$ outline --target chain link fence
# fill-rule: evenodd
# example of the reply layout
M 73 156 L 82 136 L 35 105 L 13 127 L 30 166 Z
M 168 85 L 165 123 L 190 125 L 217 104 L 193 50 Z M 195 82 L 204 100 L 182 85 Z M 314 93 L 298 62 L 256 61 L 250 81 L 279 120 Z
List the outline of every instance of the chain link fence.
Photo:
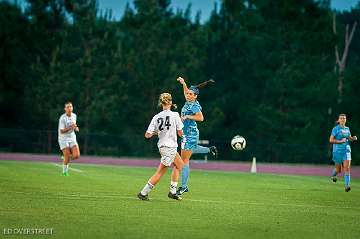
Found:
M 255 156 L 259 162 L 286 163 L 298 163 L 327 164 L 331 163 L 331 145 L 310 145 L 296 144 L 274 143 L 257 140 L 255 143 L 248 140 L 246 149 L 242 151 L 234 151 L 230 145 L 230 139 L 209 139 L 209 145 L 215 145 L 219 151 L 219 156 L 218 160 L 241 161 L 249 161 Z M 80 148 L 82 154 L 91 155 L 118 156 L 141 157 L 159 157 L 156 144 L 158 139 L 155 137 L 149 140 L 144 138 L 143 135 L 127 135 L 129 134 L 119 135 L 88 133 L 81 132 L 77 134 L 77 138 Z M 60 152 L 57 140 L 57 131 L 32 130 L 16 129 L 8 129 L 0 128 L 0 151 L 5 152 L 14 152 L 35 153 L 52 154 Z M 356 145 L 353 145 L 352 157 L 353 156 L 352 164 L 360 164 L 359 155 Z M 192 159 L 204 159 L 203 155 L 193 155 Z M 211 156 L 207 157 L 211 160 Z

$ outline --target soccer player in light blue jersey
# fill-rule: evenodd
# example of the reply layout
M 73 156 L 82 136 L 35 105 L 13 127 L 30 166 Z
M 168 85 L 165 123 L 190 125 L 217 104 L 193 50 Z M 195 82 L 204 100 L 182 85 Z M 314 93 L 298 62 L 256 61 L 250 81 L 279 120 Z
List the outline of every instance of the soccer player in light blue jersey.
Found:
M 357 141 L 357 136 L 351 136 L 349 127 L 345 126 L 346 122 L 346 114 L 340 114 L 337 121 L 338 125 L 333 128 L 330 137 L 329 141 L 333 146 L 333 160 L 335 164 L 331 178 L 333 182 L 337 182 L 337 176 L 343 169 L 344 173 L 345 192 L 349 192 L 351 190 L 350 185 L 350 174 L 351 152 L 350 141 Z
M 199 95 L 199 86 L 191 86 L 189 89 L 183 78 L 179 77 L 177 80 L 183 87 L 184 94 L 186 101 L 181 111 L 181 118 L 184 123 L 184 134 L 182 138 L 181 149 L 181 157 L 184 162 L 184 166 L 181 172 L 181 179 L 182 185 L 178 188 L 177 193 L 179 195 L 189 191 L 188 187 L 188 183 L 190 171 L 189 164 L 190 159 L 193 153 L 210 153 L 217 157 L 217 150 L 215 146 L 210 147 L 206 147 L 198 145 L 199 137 L 199 131 L 197 127 L 197 122 L 203 121 L 204 119 L 202 112 L 202 108 L 200 104 L 197 100 L 197 96 Z M 206 83 L 200 84 L 203 87 L 208 83 L 204 82 Z

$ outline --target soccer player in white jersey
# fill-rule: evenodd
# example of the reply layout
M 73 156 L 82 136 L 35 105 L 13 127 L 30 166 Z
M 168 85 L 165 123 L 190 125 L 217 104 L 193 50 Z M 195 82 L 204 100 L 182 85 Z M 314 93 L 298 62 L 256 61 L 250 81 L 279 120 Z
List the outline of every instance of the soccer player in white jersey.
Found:
M 63 175 L 68 177 L 69 165 L 70 158 L 71 156 L 74 160 L 79 158 L 80 152 L 76 137 L 75 131 L 79 133 L 79 129 L 76 123 L 78 117 L 73 112 L 73 106 L 71 102 L 66 102 L 64 107 L 65 113 L 60 116 L 58 128 L 58 138 L 59 146 L 63 154 L 64 159 L 63 160 Z
M 161 161 L 154 175 L 150 178 L 141 191 L 137 196 L 142 200 L 149 200 L 148 195 L 150 192 L 160 180 L 162 176 L 166 173 L 168 167 L 173 166 L 171 177 L 170 190 L 167 197 L 177 200 L 181 200 L 181 197 L 176 194 L 176 191 L 178 182 L 179 174 L 183 166 L 183 162 L 177 151 L 178 144 L 177 141 L 177 134 L 180 138 L 183 134 L 182 130 L 183 124 L 178 113 L 171 111 L 171 107 L 176 105 L 172 105 L 172 96 L 168 93 L 162 93 L 159 98 L 159 106 L 162 106 L 162 111 L 154 116 L 145 134 L 145 138 L 150 138 L 154 135 L 158 135 L 158 146 L 161 157 Z

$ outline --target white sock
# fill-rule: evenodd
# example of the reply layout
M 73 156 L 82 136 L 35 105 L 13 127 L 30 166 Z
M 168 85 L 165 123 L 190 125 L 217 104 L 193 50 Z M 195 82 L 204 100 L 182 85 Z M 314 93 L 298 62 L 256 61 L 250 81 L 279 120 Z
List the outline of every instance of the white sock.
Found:
M 170 186 L 170 191 L 172 194 L 176 194 L 176 190 L 177 188 L 178 182 L 174 182 L 172 180 Z
M 149 194 L 150 192 L 154 187 L 154 185 L 152 185 L 149 181 L 144 187 L 141 192 L 142 195 L 144 196 Z
M 63 173 L 68 172 L 69 168 L 69 164 L 65 165 L 64 163 L 63 166 Z

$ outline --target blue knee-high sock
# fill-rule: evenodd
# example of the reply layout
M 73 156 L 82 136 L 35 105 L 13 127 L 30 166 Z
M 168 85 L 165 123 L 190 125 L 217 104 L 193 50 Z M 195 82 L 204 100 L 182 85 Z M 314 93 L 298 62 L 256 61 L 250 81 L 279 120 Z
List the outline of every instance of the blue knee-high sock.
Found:
M 189 178 L 190 171 L 189 164 L 185 164 L 182 169 L 181 174 L 182 186 L 180 187 L 187 187 L 188 182 Z
M 331 176 L 334 177 L 337 175 L 336 168 L 334 168 L 332 173 Z
M 208 147 L 203 146 L 199 145 L 198 145 L 192 150 L 192 154 L 208 154 L 210 152 L 210 148 Z
M 350 173 L 348 172 L 349 173 L 345 173 L 344 178 L 345 186 L 350 186 Z

